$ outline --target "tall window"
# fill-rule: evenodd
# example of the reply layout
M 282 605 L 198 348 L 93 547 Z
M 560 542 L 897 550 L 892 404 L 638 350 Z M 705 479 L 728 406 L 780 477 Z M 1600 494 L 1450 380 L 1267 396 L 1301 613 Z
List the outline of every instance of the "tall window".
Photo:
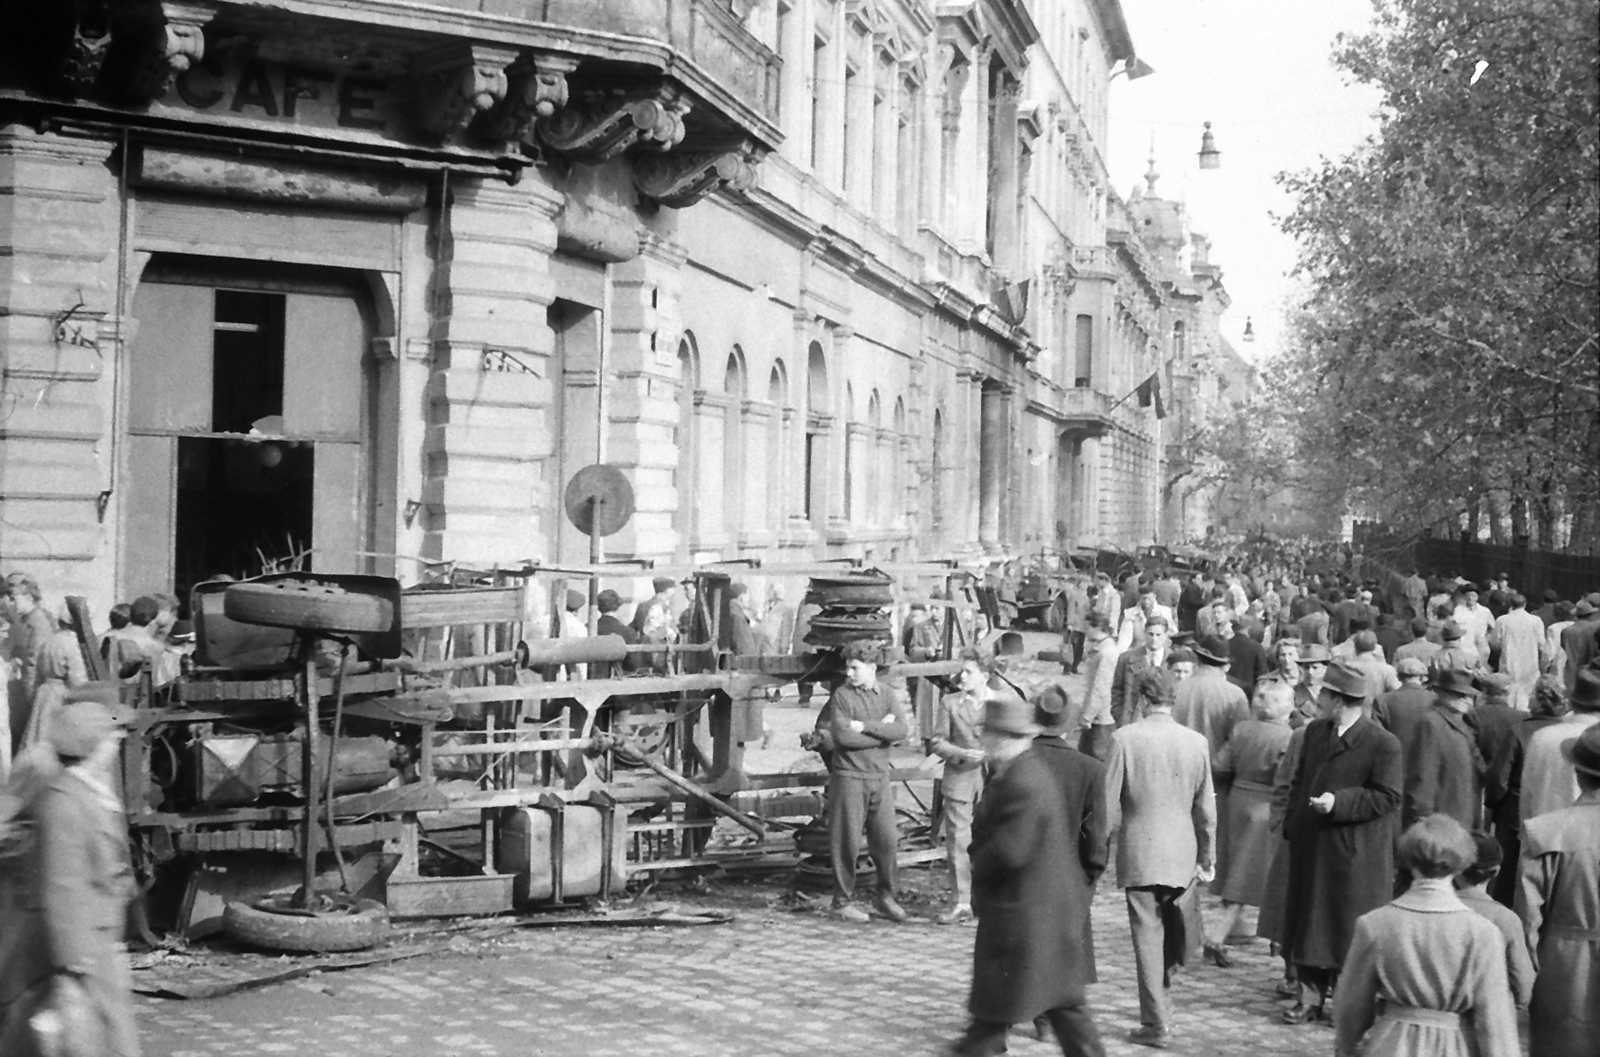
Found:
M 858 71 L 854 68 L 847 66 L 844 73 L 842 107 L 842 129 L 841 140 L 842 178 L 841 185 L 847 197 L 857 190 L 858 180 L 855 170 L 855 112 L 859 87 Z
M 742 484 L 743 466 L 742 417 L 743 411 L 742 404 L 747 397 L 743 356 L 736 345 L 727 360 L 724 377 L 724 391 L 729 399 L 724 418 L 723 457 L 724 526 L 731 542 L 737 544 L 738 535 L 744 523 L 743 516 L 744 498 Z
M 898 171 L 898 227 L 902 236 L 908 238 L 914 234 L 920 216 L 921 184 L 921 91 L 917 81 L 908 77 L 903 82 L 902 102 L 898 114 L 897 159 Z
M 1091 386 L 1093 373 L 1093 316 L 1079 313 L 1076 318 L 1074 350 L 1075 356 L 1075 387 L 1084 388 Z
M 810 161 L 813 172 L 819 175 L 825 154 L 824 143 L 826 128 L 825 104 L 827 95 L 824 80 L 827 75 L 828 42 L 821 38 L 814 38 L 812 60 L 811 98 Z
M 700 455 L 695 416 L 695 392 L 699 378 L 698 359 L 691 334 L 686 333 L 678 349 L 678 417 L 675 440 L 677 463 L 673 474 L 676 497 L 673 526 L 677 536 L 680 557 L 687 557 L 696 533 L 694 516 L 697 505 L 697 471 Z

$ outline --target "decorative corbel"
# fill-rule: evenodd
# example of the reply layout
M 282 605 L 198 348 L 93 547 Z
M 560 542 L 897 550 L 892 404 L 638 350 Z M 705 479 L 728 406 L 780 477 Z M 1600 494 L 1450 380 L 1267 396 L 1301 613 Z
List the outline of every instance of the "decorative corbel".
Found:
M 80 0 L 75 6 L 72 28 L 72 36 L 57 72 L 57 83 L 60 90 L 71 96 L 82 96 L 90 91 L 98 78 L 113 39 L 110 15 L 103 0 Z
M 204 28 L 215 16 L 215 9 L 208 4 L 165 2 L 160 5 L 161 22 L 150 29 L 150 35 L 135 66 L 129 85 L 130 94 L 136 99 L 147 102 L 162 98 L 171 90 L 175 79 L 203 59 L 205 52 Z
M 498 143 L 533 142 L 535 122 L 552 116 L 567 105 L 569 97 L 567 78 L 579 65 L 578 57 L 538 51 L 524 55 L 507 70 L 508 90 L 503 100 L 486 115 L 481 127 L 485 138 Z
M 651 154 L 636 157 L 634 167 L 634 184 L 645 197 L 674 208 L 683 208 L 694 204 L 720 187 L 738 191 L 748 190 L 755 185 L 755 167 L 758 161 L 751 145 L 747 143 L 726 152 Z
M 506 97 L 508 90 L 507 68 L 519 57 L 515 49 L 471 43 L 452 45 L 435 52 L 417 64 L 416 120 L 421 132 L 445 142 L 457 142 L 478 115 L 490 111 Z
M 583 98 L 537 122 L 538 137 L 552 150 L 576 159 L 596 163 L 612 159 L 637 142 L 664 151 L 681 142 L 685 132 L 683 118 L 689 104 L 675 89 L 665 87 L 645 97 L 617 92 L 585 93 Z

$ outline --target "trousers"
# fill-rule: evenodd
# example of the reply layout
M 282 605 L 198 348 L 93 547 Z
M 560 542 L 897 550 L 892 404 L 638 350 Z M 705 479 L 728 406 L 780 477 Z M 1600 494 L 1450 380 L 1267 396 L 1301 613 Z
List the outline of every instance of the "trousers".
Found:
M 1104 1057 L 1105 1050 L 1092 1017 L 1085 1005 L 1081 1003 L 1075 1006 L 1061 1007 L 1046 1011 L 1043 1015 L 1049 1022 L 1064 1057 Z M 955 1057 L 988 1057 L 1007 1052 L 1006 1037 L 1009 1025 L 987 1021 L 974 1021 L 954 1050 Z
M 897 831 L 893 788 L 887 775 L 869 776 L 835 774 L 830 777 L 827 789 L 827 816 L 833 883 L 833 904 L 838 907 L 853 899 L 856 879 L 856 866 L 863 828 L 866 832 L 867 846 L 875 864 L 879 893 L 892 896 L 896 889 Z
M 1188 920 L 1190 908 L 1184 898 L 1193 888 L 1153 885 L 1125 889 L 1133 940 L 1142 1024 L 1167 1028 L 1171 1018 L 1172 1008 L 1168 991 L 1171 969 L 1187 961 L 1188 952 L 1200 935 L 1197 898 L 1192 909 L 1194 920 Z

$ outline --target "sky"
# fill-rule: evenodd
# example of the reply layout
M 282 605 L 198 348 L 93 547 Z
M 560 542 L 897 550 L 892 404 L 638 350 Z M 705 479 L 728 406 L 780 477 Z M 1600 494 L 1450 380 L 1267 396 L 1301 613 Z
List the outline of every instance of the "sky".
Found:
M 1277 228 L 1272 215 L 1288 213 L 1292 201 L 1274 183 L 1276 173 L 1313 168 L 1321 157 L 1342 157 L 1374 131 L 1378 95 L 1367 86 L 1351 86 L 1329 60 L 1337 32 L 1362 32 L 1371 24 L 1370 0 L 1121 0 L 1137 56 L 1157 71 L 1134 82 L 1118 75 L 1111 84 L 1107 159 L 1114 187 L 1125 197 L 1144 180 L 1153 136 L 1159 195 L 1188 203 L 1191 227 L 1211 238 L 1211 263 L 1220 266 L 1232 304 L 1222 321 L 1222 331 L 1244 355 L 1259 361 L 1280 349 L 1286 305 L 1294 290 L 1295 241 Z M 1215 170 L 1199 170 L 1197 157 L 1205 121 L 1210 121 L 1222 164 Z M 1247 317 L 1252 317 L 1256 342 L 1241 342 Z

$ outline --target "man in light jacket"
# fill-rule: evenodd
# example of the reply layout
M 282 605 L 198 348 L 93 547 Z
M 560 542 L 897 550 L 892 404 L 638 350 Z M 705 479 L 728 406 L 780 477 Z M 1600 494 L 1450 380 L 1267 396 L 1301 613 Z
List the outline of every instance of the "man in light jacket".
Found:
M 1167 671 L 1149 668 L 1138 675 L 1144 718 L 1115 731 L 1106 772 L 1107 830 L 1118 834 L 1117 877 L 1125 892 L 1135 948 L 1141 1025 L 1128 1036 L 1131 1042 L 1166 1049 L 1171 1035 L 1172 1005 L 1167 991 L 1173 966 L 1185 963 L 1203 940 L 1194 881 L 1208 883 L 1214 875 L 1216 813 L 1207 738 L 1173 720 L 1173 687 Z

